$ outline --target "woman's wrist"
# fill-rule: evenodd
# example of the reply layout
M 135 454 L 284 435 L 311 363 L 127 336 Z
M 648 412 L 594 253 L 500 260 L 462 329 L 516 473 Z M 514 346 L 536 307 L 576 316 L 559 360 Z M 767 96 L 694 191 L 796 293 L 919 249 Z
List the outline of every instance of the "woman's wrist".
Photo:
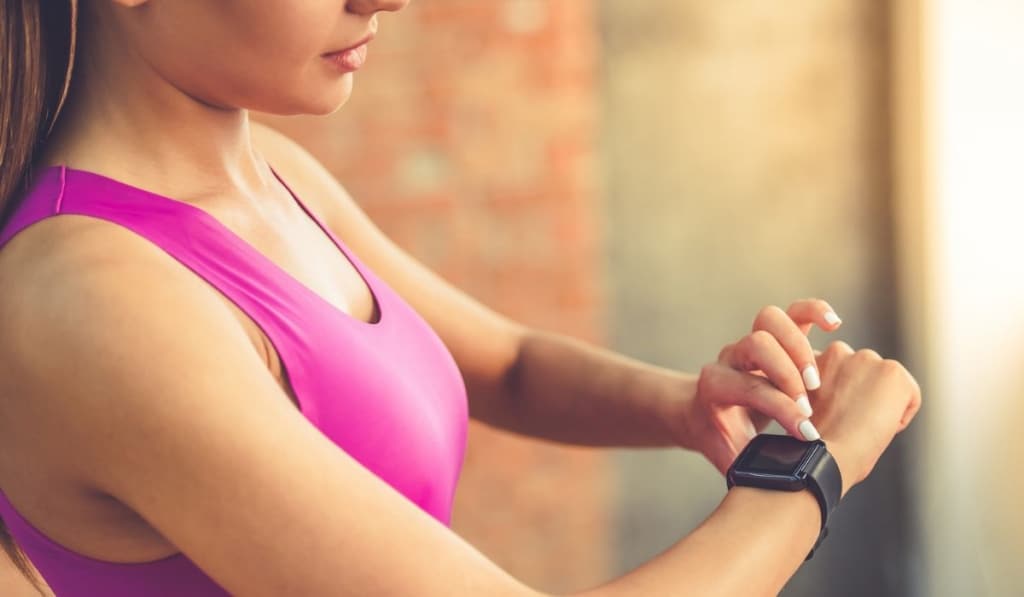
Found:
M 693 413 L 693 407 L 696 401 L 697 379 L 695 375 L 684 373 L 678 373 L 667 378 L 665 384 L 665 390 L 658 402 L 658 415 L 675 445 L 685 449 L 699 451 L 692 425 Z
M 817 497 L 810 490 L 788 491 L 734 485 L 728 492 L 720 507 L 722 511 L 734 517 L 737 523 L 744 522 L 732 534 L 738 537 L 750 537 L 744 548 L 755 552 L 759 549 L 782 549 L 791 555 L 789 562 L 797 567 L 804 561 L 821 534 L 822 520 L 821 507 Z M 787 573 L 782 568 L 779 580 L 784 584 L 795 568 Z M 763 539 L 757 542 L 759 535 Z
M 848 491 L 857 482 L 852 465 L 853 459 L 847 446 L 841 440 L 832 440 L 822 437 L 828 450 L 839 469 L 842 480 L 842 486 L 841 497 L 845 496 Z

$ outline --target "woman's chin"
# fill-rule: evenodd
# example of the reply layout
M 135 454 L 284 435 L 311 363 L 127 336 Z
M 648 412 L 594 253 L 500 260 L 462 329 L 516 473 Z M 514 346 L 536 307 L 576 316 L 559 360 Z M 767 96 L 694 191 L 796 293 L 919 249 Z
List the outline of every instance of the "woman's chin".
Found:
M 327 115 L 336 111 L 346 104 L 352 94 L 354 85 L 354 73 L 345 73 L 330 87 L 329 91 L 320 96 L 323 101 L 316 107 L 316 111 L 311 113 L 321 115 Z
M 306 95 L 293 99 L 289 108 L 285 111 L 263 110 L 272 113 L 292 115 L 329 115 L 336 111 L 346 104 L 352 94 L 354 78 L 352 73 L 346 73 L 327 84 L 317 88 L 319 92 L 314 95 Z
M 282 116 L 309 115 L 319 115 L 324 116 L 332 114 L 346 104 L 352 95 L 354 83 L 353 73 L 344 73 L 325 84 L 300 86 L 303 91 L 315 90 L 315 93 L 292 94 L 286 98 L 278 96 L 275 101 L 259 103 L 252 102 L 246 107 L 251 110 L 268 114 Z M 298 85 L 292 89 L 299 89 Z

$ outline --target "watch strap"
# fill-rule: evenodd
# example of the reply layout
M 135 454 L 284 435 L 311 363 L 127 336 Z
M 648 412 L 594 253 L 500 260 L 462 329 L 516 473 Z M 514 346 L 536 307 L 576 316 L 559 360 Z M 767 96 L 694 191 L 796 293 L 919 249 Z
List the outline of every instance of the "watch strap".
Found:
M 823 527 L 815 543 L 806 557 L 804 561 L 806 562 L 812 558 L 815 552 L 827 536 L 828 534 L 828 527 Z
M 818 539 L 805 560 L 809 560 L 828 533 L 828 520 L 840 501 L 842 489 L 842 477 L 839 469 L 824 443 L 818 440 L 819 448 L 805 470 L 807 488 L 815 494 L 821 509 L 821 532 Z
M 822 517 L 822 527 L 827 526 L 828 520 L 838 504 L 841 497 L 842 485 L 841 474 L 837 465 L 822 441 L 812 460 L 806 465 L 805 472 L 808 487 L 818 496 Z

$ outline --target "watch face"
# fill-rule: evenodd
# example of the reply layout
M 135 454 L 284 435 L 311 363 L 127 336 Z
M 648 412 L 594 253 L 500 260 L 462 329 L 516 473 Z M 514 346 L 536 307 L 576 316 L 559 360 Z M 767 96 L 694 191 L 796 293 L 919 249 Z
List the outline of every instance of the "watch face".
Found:
M 751 442 L 756 444 L 748 447 L 746 457 L 739 463 L 739 468 L 753 472 L 778 475 L 793 475 L 812 445 L 787 436 L 759 436 Z

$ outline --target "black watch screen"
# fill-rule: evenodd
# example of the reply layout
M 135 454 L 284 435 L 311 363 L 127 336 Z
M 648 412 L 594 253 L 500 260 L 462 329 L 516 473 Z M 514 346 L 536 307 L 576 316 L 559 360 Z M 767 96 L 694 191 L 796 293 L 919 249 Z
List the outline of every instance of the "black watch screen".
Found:
M 741 463 L 741 468 L 768 474 L 789 475 L 794 475 L 807 452 L 807 445 L 793 438 L 787 437 L 783 439 L 792 441 L 763 441 L 759 449 L 750 452 L 748 460 Z
M 837 505 L 841 496 L 842 484 L 840 472 L 822 440 L 807 442 L 785 435 L 761 434 L 752 439 L 736 459 L 726 474 L 728 488 L 737 485 L 787 491 L 810 490 L 818 500 L 821 511 L 821 532 L 815 550 L 827 534 L 827 524 L 830 515 Z M 807 559 L 815 553 L 813 548 Z

